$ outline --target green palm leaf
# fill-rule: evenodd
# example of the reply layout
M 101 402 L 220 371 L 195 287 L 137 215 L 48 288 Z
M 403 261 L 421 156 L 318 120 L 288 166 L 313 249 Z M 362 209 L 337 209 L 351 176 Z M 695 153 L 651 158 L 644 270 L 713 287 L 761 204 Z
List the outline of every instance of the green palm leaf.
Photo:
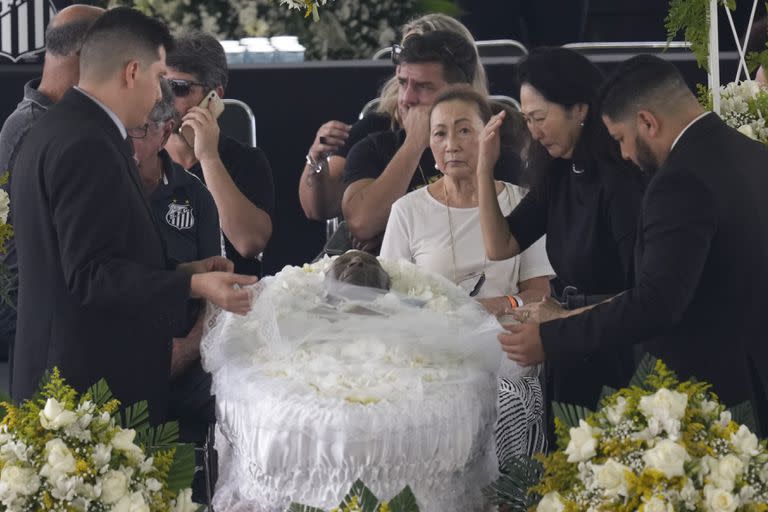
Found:
M 392 512 L 419 512 L 419 508 L 414 494 L 409 486 L 407 486 L 389 502 L 389 507 Z
M 755 417 L 754 410 L 750 402 L 746 401 L 729 408 L 733 422 L 747 426 L 753 433 L 757 432 L 757 422 Z
M 611 396 L 617 392 L 617 390 L 609 386 L 603 386 L 599 399 L 599 402 L 601 402 L 605 399 Z
M 179 435 L 179 427 L 177 422 L 171 421 L 160 425 L 156 427 L 147 428 L 137 432 L 136 438 L 135 442 L 145 447 L 150 451 L 155 451 L 166 448 L 177 443 Z
M 176 493 L 181 490 L 190 487 L 195 471 L 195 457 L 194 446 L 190 444 L 180 444 L 175 446 L 174 460 L 169 470 L 167 481 L 168 488 L 171 492 Z
M 102 378 L 88 389 L 86 393 L 90 395 L 91 399 L 97 407 L 101 407 L 110 400 L 113 399 L 113 395 L 105 379 Z
M 552 405 L 553 414 L 557 418 L 567 427 L 579 427 L 579 420 L 585 420 L 593 411 L 581 406 L 553 402 Z
M 540 462 L 525 456 L 515 456 L 514 458 L 506 462 L 501 469 L 501 476 L 497 481 L 482 490 L 483 494 L 493 505 L 506 506 L 510 512 L 524 512 L 537 503 L 541 497 L 534 493 L 529 493 L 529 489 L 539 483 L 544 468 Z
M 373 493 L 360 479 L 355 481 L 350 490 L 344 498 L 339 506 L 340 509 L 343 509 L 351 504 L 352 500 L 356 497 L 360 508 L 363 512 L 376 512 L 379 504 L 379 501 Z
M 147 401 L 140 401 L 124 409 L 121 413 L 121 426 L 126 429 L 130 429 L 143 430 L 149 427 L 149 413 Z
M 646 353 L 641 360 L 633 376 L 630 381 L 630 386 L 636 386 L 640 388 L 644 388 L 644 384 L 647 379 L 654 371 L 656 367 L 657 358 L 647 353 Z

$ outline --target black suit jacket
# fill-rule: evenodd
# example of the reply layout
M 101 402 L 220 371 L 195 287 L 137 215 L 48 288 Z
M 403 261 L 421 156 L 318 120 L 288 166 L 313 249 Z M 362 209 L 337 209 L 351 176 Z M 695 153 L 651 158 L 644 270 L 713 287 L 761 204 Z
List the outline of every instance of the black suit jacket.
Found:
M 573 317 L 542 324 L 541 333 L 547 359 L 556 359 L 610 345 L 645 342 L 649 351 L 662 359 L 684 379 L 694 377 L 710 382 L 721 399 L 730 405 L 752 399 L 759 408 L 764 404 L 763 390 L 768 382 L 766 319 L 768 308 L 768 148 L 730 129 L 715 114 L 708 114 L 689 127 L 672 150 L 663 166 L 652 179 L 643 198 L 636 253 L 636 286 L 610 302 Z
M 168 270 L 164 246 L 150 208 L 141 189 L 131 148 L 107 113 L 83 93 L 72 89 L 30 130 L 16 162 L 12 191 L 20 279 L 17 333 L 12 392 L 16 401 L 33 395 L 45 370 L 55 365 L 76 389 L 83 390 L 104 376 L 115 396 L 125 405 L 148 398 L 153 421 L 162 420 L 166 410 L 172 336 L 184 324 L 191 277 L 181 272 Z

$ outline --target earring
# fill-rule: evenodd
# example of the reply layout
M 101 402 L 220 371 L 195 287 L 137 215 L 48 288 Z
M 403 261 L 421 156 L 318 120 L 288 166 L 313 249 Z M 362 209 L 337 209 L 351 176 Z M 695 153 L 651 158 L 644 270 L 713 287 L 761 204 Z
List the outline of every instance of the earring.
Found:
M 437 163 L 436 162 L 434 166 L 435 168 L 435 169 L 439 171 L 440 170 Z
M 579 123 L 580 127 L 584 127 L 585 124 L 583 120 Z

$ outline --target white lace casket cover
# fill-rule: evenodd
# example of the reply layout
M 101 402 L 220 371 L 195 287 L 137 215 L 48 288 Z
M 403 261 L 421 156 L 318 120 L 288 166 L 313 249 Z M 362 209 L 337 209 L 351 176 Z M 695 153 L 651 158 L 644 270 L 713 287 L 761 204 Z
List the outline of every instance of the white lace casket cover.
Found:
M 389 499 L 406 485 L 411 485 L 423 512 L 483 510 L 481 490 L 498 475 L 493 438 L 497 390 L 496 372 L 503 356 L 496 338 L 500 325 L 460 289 L 440 276 L 428 275 L 408 262 L 381 262 L 393 280 L 390 294 L 357 287 L 354 299 L 323 284 L 332 260 L 326 259 L 303 268 L 289 267 L 256 285 L 252 311 L 245 317 L 210 311 L 201 348 L 205 368 L 212 373 L 219 428 L 228 446 L 220 450 L 220 476 L 213 504 L 217 510 L 285 511 L 291 501 L 323 508 L 336 507 L 354 480 L 361 478 L 381 499 Z

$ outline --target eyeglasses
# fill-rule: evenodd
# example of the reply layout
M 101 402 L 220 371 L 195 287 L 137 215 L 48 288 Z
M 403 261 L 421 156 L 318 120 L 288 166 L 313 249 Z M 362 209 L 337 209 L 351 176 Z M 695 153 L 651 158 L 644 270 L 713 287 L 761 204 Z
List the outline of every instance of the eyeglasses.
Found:
M 469 291 L 469 297 L 475 297 L 479 293 L 486 280 L 485 272 L 469 276 L 458 282 L 457 284 L 462 288 Z M 474 280 L 477 278 L 477 281 Z
M 168 79 L 167 81 L 171 87 L 173 93 L 175 97 L 185 97 L 189 95 L 191 91 L 192 86 L 199 86 L 205 88 L 207 87 L 206 84 L 201 83 L 183 79 Z
M 127 133 L 129 138 L 136 139 L 142 139 L 146 137 L 149 127 L 149 123 L 145 123 L 142 127 L 134 128 L 127 129 Z

